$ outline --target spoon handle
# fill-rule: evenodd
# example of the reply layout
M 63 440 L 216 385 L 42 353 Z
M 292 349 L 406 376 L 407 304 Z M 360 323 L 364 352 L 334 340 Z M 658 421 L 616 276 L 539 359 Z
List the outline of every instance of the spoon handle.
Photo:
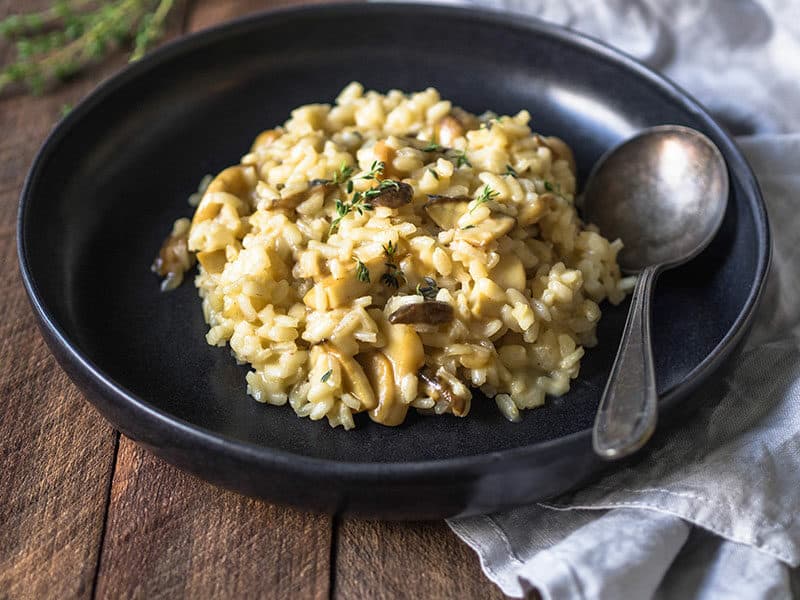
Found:
M 605 459 L 617 459 L 627 456 L 642 447 L 654 432 L 657 418 L 657 397 L 650 334 L 650 307 L 652 288 L 658 273 L 658 266 L 651 266 L 642 271 L 635 286 L 622 338 L 613 367 L 601 399 L 593 430 L 593 446 L 596 453 Z

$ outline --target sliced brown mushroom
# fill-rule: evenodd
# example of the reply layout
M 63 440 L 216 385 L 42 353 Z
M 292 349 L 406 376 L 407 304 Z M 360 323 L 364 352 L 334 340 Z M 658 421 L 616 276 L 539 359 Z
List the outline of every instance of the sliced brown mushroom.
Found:
M 543 137 L 536 134 L 535 139 L 549 148 L 553 154 L 556 160 L 561 159 L 566 161 L 573 175 L 576 174 L 576 162 L 571 148 L 561 139 L 555 136 Z
M 384 180 L 377 195 L 369 197 L 369 203 L 375 206 L 382 206 L 396 209 L 411 202 L 414 192 L 413 187 L 407 183 L 392 181 L 389 185 L 385 185 L 391 180 Z
M 526 286 L 526 273 L 522 262 L 515 254 L 505 254 L 500 259 L 496 266 L 490 272 L 490 278 L 499 286 L 504 290 L 511 288 L 522 291 Z
M 190 223 L 188 219 L 177 219 L 170 234 L 163 243 L 158 254 L 151 267 L 152 271 L 164 279 L 161 285 L 161 291 L 169 291 L 179 286 L 183 279 L 184 274 L 195 264 L 195 254 L 188 249 L 188 237 L 190 229 Z
M 343 391 L 351 394 L 358 399 L 364 409 L 369 410 L 373 409 L 378 405 L 373 390 L 365 373 L 361 366 L 354 358 L 346 356 L 340 352 L 338 348 L 329 343 L 323 343 L 320 348 L 339 362 L 342 370 L 342 383 Z
M 466 131 L 464 126 L 458 118 L 451 113 L 443 117 L 438 123 L 436 127 L 437 138 L 442 146 L 448 147 L 452 147 L 456 139 L 464 136 Z
M 369 380 L 377 396 L 377 406 L 373 407 L 369 414 L 372 420 L 387 426 L 394 426 L 399 425 L 404 421 L 408 410 L 408 406 L 398 401 L 394 371 L 391 361 L 380 350 L 365 354 L 361 360 L 369 376 Z
M 259 134 L 256 138 L 252 146 L 252 150 L 255 150 L 260 147 L 269 145 L 281 136 L 281 131 L 277 129 L 273 129 L 269 130 L 266 130 Z
M 556 200 L 556 196 L 550 192 L 546 192 L 538 195 L 536 199 L 519 207 L 517 216 L 519 224 L 524 227 L 537 223 L 546 213 Z
M 401 178 L 401 174 L 394 168 L 393 162 L 396 155 L 396 150 L 385 142 L 385 140 L 380 140 L 373 146 L 373 151 L 377 160 L 384 163 L 384 168 L 382 174 L 378 175 L 378 179 L 394 179 Z
M 249 165 L 238 165 L 224 169 L 216 176 L 207 187 L 206 193 L 212 192 L 226 192 L 236 196 L 242 199 L 246 198 L 252 191 L 255 183 L 255 171 L 253 167 Z
M 457 394 L 449 382 L 435 374 L 431 368 L 426 365 L 418 372 L 418 376 L 423 385 L 422 386 L 424 393 L 435 400 L 443 400 L 449 405 L 452 412 L 455 416 L 464 416 L 469 412 L 471 401 L 471 395 Z
M 454 197 L 438 195 L 428 195 L 428 201 L 424 208 L 429 217 L 443 230 L 455 229 L 459 220 L 467 211 L 467 207 L 473 199 L 467 196 L 458 196 Z
M 477 116 L 459 107 L 453 107 L 450 112 L 450 115 L 457 119 L 464 128 L 467 131 L 479 129 L 480 125 L 480 121 Z
M 318 193 L 326 194 L 338 189 L 338 185 L 329 180 L 323 179 L 315 179 L 311 181 L 306 189 L 273 200 L 272 208 L 278 208 L 294 210 L 301 204 L 310 198 L 313 194 Z
M 455 238 L 464 240 L 472 245 L 480 247 L 486 247 L 494 241 L 510 232 L 514 227 L 516 223 L 516 218 L 506 215 L 495 215 L 481 221 L 473 227 L 466 229 L 462 229 L 456 230 Z
M 454 314 L 453 307 L 449 304 L 445 302 L 435 301 L 426 301 L 413 303 L 403 305 L 389 315 L 388 319 L 390 323 L 397 324 L 420 324 L 437 325 L 452 322 Z

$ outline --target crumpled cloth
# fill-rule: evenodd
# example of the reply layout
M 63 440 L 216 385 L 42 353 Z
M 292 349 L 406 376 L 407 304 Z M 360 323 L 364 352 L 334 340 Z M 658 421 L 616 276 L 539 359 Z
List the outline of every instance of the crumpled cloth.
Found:
M 508 596 L 523 597 L 535 590 L 544 598 L 674 599 L 791 598 L 800 588 L 800 376 L 800 132 L 800 105 L 800 2 L 788 0 L 475 0 L 465 3 L 523 12 L 587 33 L 616 46 L 667 75 L 698 98 L 734 133 L 753 167 L 764 192 L 774 239 L 773 268 L 751 335 L 742 353 L 694 397 L 700 408 L 684 424 L 656 434 L 644 459 L 575 493 L 548 502 L 491 515 L 449 521 L 451 528 L 478 553 L 485 573 Z

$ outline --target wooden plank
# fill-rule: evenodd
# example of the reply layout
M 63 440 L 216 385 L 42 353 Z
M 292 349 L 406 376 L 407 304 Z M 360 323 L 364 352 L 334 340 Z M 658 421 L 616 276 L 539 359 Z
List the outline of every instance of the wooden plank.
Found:
M 363 521 L 352 519 L 343 519 L 336 531 L 336 569 L 332 596 L 339 600 L 419 598 L 505 598 L 499 589 L 482 575 L 477 555 L 457 538 L 444 522 L 428 522 L 414 523 Z
M 25 174 L 43 140 L 60 117 L 63 106 L 74 104 L 100 81 L 127 63 L 121 52 L 99 67 L 93 68 L 58 90 L 40 97 L 6 93 L 0 97 L 0 278 L 0 385 L 0 539 L 0 598 L 87 598 L 92 595 L 117 439 L 111 427 L 92 409 L 55 362 L 39 334 L 18 274 L 14 230 L 19 194 Z M 51 0 L 0 2 L 0 19 L 9 14 L 35 10 L 52 4 Z M 12 57 L 8 44 L 0 41 L 0 54 L 4 64 Z
M 90 597 L 93 583 L 115 445 L 115 433 L 89 406 L 56 363 L 40 337 L 18 274 L 14 230 L 18 198 L 23 180 L 34 155 L 60 113 L 60 107 L 79 98 L 93 86 L 87 78 L 41 99 L 7 94 L 0 98 L 0 279 L 0 383 L 0 465 L 0 594 L 3 598 Z M 18 10 L 34 10 L 48 1 L 0 3 L 0 19 Z M 7 45 L 1 44 L 3 62 L 11 58 Z
M 227 20 L 262 11 L 278 8 L 313 3 L 308 0 L 229 0 L 216 2 L 205 0 L 198 3 L 197 7 L 190 13 L 188 21 L 188 29 L 194 31 L 212 26 Z M 315 4 L 342 2 L 348 0 L 315 0 Z
M 5 317 L 0 324 L 0 397 L 3 403 L 0 418 L 0 555 L 0 598 L 88 597 L 92 587 L 113 459 L 114 432 L 89 406 L 57 365 L 37 332 L 17 274 L 15 261 L 9 258 L 0 269 L 0 313 Z M 0 239 L 0 255 L 5 259 L 13 254 L 13 237 Z M 3 198 L 3 212 L 10 204 Z
M 328 517 L 275 506 L 214 487 L 174 468 L 122 437 L 114 477 L 109 514 L 96 595 L 101 598 L 327 598 L 329 581 L 330 521 Z
M 331 518 L 274 506 L 213 487 L 166 464 L 122 437 L 112 484 L 108 519 L 97 579 L 97 596 L 103 598 L 224 597 L 325 598 L 329 596 L 331 533 Z M 206 27 L 246 10 L 263 8 L 276 3 L 222 2 L 208 0 L 193 2 L 186 20 L 190 29 Z

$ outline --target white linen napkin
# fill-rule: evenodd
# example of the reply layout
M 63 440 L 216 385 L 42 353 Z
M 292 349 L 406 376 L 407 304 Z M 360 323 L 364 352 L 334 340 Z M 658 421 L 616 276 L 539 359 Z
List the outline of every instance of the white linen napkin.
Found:
M 509 596 L 522 597 L 536 589 L 544 599 L 577 598 L 647 599 L 790 598 L 800 587 L 800 402 L 800 252 L 796 241 L 800 223 L 800 133 L 800 103 L 800 3 L 789 0 L 665 0 L 607 0 L 603 2 L 568 0 L 474 0 L 469 3 L 529 13 L 593 35 L 627 51 L 662 72 L 690 91 L 734 132 L 752 134 L 738 139 L 759 179 L 767 203 L 774 241 L 773 265 L 766 292 L 745 350 L 720 374 L 694 396 L 701 407 L 684 425 L 660 433 L 652 440 L 646 458 L 582 490 L 556 500 L 498 514 L 449 521 L 451 528 L 479 554 L 485 574 Z
M 508 595 L 519 597 L 534 587 L 546 598 L 676 598 L 792 598 L 791 579 L 800 577 L 789 569 L 800 565 L 800 273 L 800 252 L 796 233 L 800 227 L 800 174 L 797 168 L 800 155 L 800 134 L 740 138 L 740 143 L 759 178 L 768 207 L 774 240 L 773 269 L 751 335 L 742 353 L 694 397 L 701 407 L 686 423 L 655 436 L 645 459 L 575 493 L 552 501 L 497 514 L 449 521 L 451 528 L 479 554 L 485 573 Z

